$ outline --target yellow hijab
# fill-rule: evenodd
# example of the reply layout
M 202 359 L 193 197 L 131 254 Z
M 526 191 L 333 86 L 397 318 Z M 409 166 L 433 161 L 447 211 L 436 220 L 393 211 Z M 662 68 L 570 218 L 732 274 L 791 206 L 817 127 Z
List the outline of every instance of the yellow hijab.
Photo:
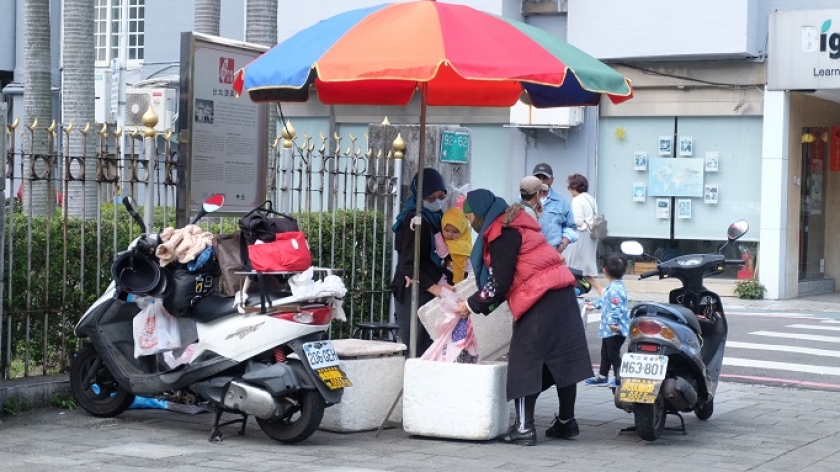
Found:
M 469 256 L 472 249 L 472 245 L 469 220 L 468 222 L 462 209 L 457 207 L 453 207 L 446 211 L 442 217 L 441 228 L 445 228 L 448 223 L 462 232 L 460 238 L 454 240 L 444 239 L 451 254 L 456 255 Z

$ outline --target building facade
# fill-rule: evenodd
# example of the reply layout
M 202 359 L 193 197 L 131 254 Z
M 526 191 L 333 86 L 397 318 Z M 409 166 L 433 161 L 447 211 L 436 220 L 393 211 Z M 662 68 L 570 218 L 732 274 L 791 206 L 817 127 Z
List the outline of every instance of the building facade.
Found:
M 472 185 L 488 188 L 507 198 L 516 197 L 516 183 L 539 162 L 549 162 L 556 172 L 556 191 L 565 194 L 565 176 L 576 172 L 586 175 L 610 226 L 611 238 L 604 242 L 602 252 L 614 251 L 623 238 L 641 239 L 650 253 L 665 257 L 682 253 L 711 251 L 723 242 L 727 224 L 743 218 L 750 222 L 750 232 L 726 254 L 747 260 L 746 268 L 730 276 L 750 277 L 756 270 L 770 298 L 789 298 L 819 290 L 834 290 L 840 271 L 840 253 L 834 246 L 833 230 L 840 225 L 840 219 L 829 210 L 840 196 L 840 158 L 836 158 L 835 127 L 840 126 L 840 58 L 840 13 L 834 0 L 714 0 L 680 5 L 667 0 L 632 2 L 617 0 L 453 0 L 491 13 L 517 19 L 549 31 L 611 65 L 634 81 L 635 98 L 618 106 L 606 102 L 597 108 L 579 109 L 525 123 L 514 110 L 453 107 L 429 108 L 429 123 L 461 125 L 472 130 Z M 118 53 L 121 1 L 129 2 L 128 58 L 125 79 L 130 88 L 177 88 L 180 32 L 193 30 L 194 0 L 96 0 L 97 117 L 109 122 L 114 119 L 113 60 Z M 379 123 L 386 115 L 391 123 L 417 123 L 418 103 L 403 107 L 340 107 L 309 103 L 283 106 L 284 117 L 292 120 L 299 135 L 324 133 L 363 136 L 370 123 Z M 9 114 L 25 121 L 19 84 L 23 76 L 23 0 L 4 2 L 0 16 L 0 89 L 11 106 Z M 381 0 L 334 2 L 279 0 L 278 39 L 283 40 L 315 22 L 345 10 L 379 4 Z M 245 0 L 222 1 L 221 36 L 244 41 Z M 52 0 L 54 85 L 60 85 L 60 0 Z M 797 81 L 786 76 L 793 64 L 812 75 Z

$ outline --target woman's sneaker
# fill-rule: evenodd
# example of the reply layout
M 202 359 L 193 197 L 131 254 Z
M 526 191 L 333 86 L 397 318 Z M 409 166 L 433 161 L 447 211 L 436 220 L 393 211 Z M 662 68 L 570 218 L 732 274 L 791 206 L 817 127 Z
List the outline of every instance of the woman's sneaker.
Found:
M 607 386 L 609 382 L 607 376 L 602 376 L 598 374 L 584 381 L 584 384 L 588 386 Z

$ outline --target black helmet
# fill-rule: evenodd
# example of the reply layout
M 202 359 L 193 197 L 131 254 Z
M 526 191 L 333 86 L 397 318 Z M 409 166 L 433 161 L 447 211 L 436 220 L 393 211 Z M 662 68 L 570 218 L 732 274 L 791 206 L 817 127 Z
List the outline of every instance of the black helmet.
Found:
M 156 286 L 146 295 L 157 298 L 165 298 L 172 292 L 175 286 L 175 281 L 172 272 L 166 268 L 160 268 L 160 280 Z
M 157 262 L 150 257 L 142 255 L 134 251 L 129 250 L 119 254 L 112 266 L 112 275 L 116 283 L 121 290 L 138 295 L 144 295 L 149 294 L 159 288 L 162 277 L 164 280 L 163 285 L 168 285 L 160 267 Z

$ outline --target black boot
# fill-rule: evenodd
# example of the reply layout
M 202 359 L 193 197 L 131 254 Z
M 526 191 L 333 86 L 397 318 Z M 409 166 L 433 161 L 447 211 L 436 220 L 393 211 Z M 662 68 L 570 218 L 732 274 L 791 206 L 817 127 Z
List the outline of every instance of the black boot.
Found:
M 534 424 L 534 412 L 537 395 L 526 397 L 514 399 L 516 417 L 516 422 L 508 431 L 502 439 L 502 441 L 526 446 L 532 446 L 536 445 L 537 440 L 536 430 Z
M 579 427 L 575 419 L 573 418 L 563 424 L 558 416 L 555 415 L 555 419 L 551 427 L 546 432 L 546 436 L 564 439 L 570 439 L 579 435 L 580 432 Z

